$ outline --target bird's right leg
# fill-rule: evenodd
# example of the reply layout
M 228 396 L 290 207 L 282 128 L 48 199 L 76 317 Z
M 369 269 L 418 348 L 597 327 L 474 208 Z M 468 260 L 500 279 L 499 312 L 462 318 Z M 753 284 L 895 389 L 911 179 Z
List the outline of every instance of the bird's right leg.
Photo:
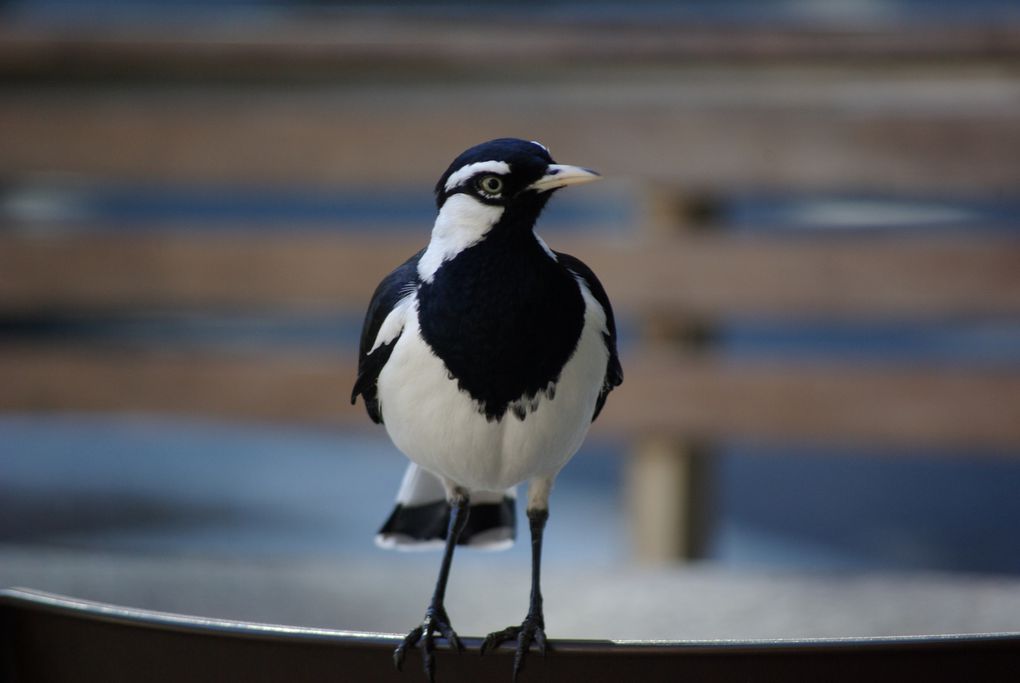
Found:
M 528 612 L 523 622 L 518 626 L 513 626 L 489 634 L 482 643 L 481 654 L 494 650 L 507 641 L 516 641 L 516 651 L 514 659 L 512 681 L 516 683 L 523 668 L 525 659 L 533 642 L 544 656 L 547 649 L 542 596 L 540 584 L 542 545 L 545 526 L 549 516 L 548 505 L 548 498 L 552 483 L 552 477 L 534 479 L 529 485 L 529 496 L 527 512 L 531 536 L 532 552 L 532 572 L 531 591 Z
M 421 640 L 424 669 L 429 681 L 434 682 L 435 672 L 434 641 L 437 633 L 460 652 L 464 649 L 460 639 L 452 628 L 444 606 L 445 593 L 454 550 L 468 519 L 469 513 L 469 498 L 465 490 L 456 488 L 449 497 L 451 511 L 444 553 L 434 592 L 422 624 L 411 630 L 394 652 L 394 663 L 397 669 L 401 670 L 407 649 L 415 646 Z

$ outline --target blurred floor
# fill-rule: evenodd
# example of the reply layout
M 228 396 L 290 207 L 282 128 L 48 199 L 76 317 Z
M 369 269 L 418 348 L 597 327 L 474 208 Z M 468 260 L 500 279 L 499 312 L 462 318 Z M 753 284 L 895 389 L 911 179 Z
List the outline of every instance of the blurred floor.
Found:
M 331 431 L 136 417 L 4 417 L 0 421 L 0 507 L 0 586 L 20 586 L 136 607 L 245 620 L 387 632 L 403 631 L 419 619 L 438 565 L 437 553 L 392 553 L 374 548 L 371 535 L 388 511 L 406 460 L 380 436 L 350 436 Z M 834 571 L 846 549 L 819 547 L 811 558 L 798 543 L 764 534 L 732 511 L 754 512 L 753 500 L 731 501 L 719 553 L 740 571 L 709 563 L 659 570 L 641 570 L 627 564 L 629 548 L 619 500 L 620 457 L 616 449 L 598 442 L 589 444 L 562 474 L 553 503 L 545 577 L 549 630 L 558 637 L 690 639 L 861 636 L 1020 630 L 1020 577 L 877 571 Z M 528 544 L 520 543 L 507 553 L 459 552 L 453 573 L 448 606 L 461 632 L 475 635 L 521 619 L 528 590 Z M 753 477 L 769 476 L 766 461 L 751 459 Z M 785 571 L 748 569 L 770 564 Z M 805 572 L 813 564 L 831 570 Z
M 389 513 L 407 461 L 387 440 L 381 430 L 358 437 L 335 431 L 140 417 L 0 416 L 0 508 L 0 542 L 130 554 L 193 555 L 271 559 L 312 556 L 385 562 L 394 556 L 373 546 L 373 535 Z M 558 480 L 546 561 L 601 566 L 622 562 L 628 553 L 618 495 L 619 461 L 614 450 L 590 442 Z M 511 549 L 509 562 L 527 563 L 527 543 Z M 430 570 L 437 559 L 430 553 L 408 555 Z M 594 532 L 602 542 L 590 542 Z
M 1020 579 L 925 573 L 914 574 L 764 573 L 725 572 L 705 566 L 657 570 L 591 568 L 556 564 L 545 571 L 546 618 L 550 635 L 560 638 L 660 639 L 737 639 L 863 636 L 1020 631 Z M 393 553 L 384 561 L 361 558 L 283 558 L 275 559 L 135 556 L 69 551 L 46 551 L 0 546 L 0 585 L 29 587 L 83 598 L 164 611 L 250 621 L 383 632 L 403 632 L 419 621 L 431 590 L 437 555 L 427 554 L 428 571 L 413 555 Z M 480 635 L 521 620 L 527 604 L 527 563 L 511 555 L 463 553 L 454 566 L 446 604 L 456 627 L 463 635 Z
M 387 515 L 407 461 L 376 428 L 355 435 L 336 430 L 135 416 L 1 416 L 0 425 L 0 543 L 138 555 L 240 557 L 256 561 L 306 557 L 391 563 L 392 555 L 373 546 L 372 535 Z M 1020 513 L 1020 499 L 1015 495 L 1020 463 L 1008 453 L 893 453 L 844 448 L 731 443 L 720 449 L 712 463 L 713 506 L 706 555 L 722 567 L 856 571 L 928 569 L 1020 574 L 1020 546 L 1012 529 Z M 624 446 L 591 438 L 557 479 L 545 561 L 571 568 L 612 568 L 627 564 L 632 555 L 622 498 Z M 434 572 L 435 557 L 429 552 L 408 559 L 426 573 Z M 507 563 L 527 565 L 527 543 L 509 550 Z

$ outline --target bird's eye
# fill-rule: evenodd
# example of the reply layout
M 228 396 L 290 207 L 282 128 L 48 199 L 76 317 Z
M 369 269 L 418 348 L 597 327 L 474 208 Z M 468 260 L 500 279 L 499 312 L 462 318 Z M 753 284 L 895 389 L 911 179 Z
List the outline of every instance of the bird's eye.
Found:
M 480 178 L 478 182 L 479 189 L 486 194 L 491 195 L 497 195 L 501 193 L 503 189 L 503 181 L 499 176 L 493 175 L 485 175 Z

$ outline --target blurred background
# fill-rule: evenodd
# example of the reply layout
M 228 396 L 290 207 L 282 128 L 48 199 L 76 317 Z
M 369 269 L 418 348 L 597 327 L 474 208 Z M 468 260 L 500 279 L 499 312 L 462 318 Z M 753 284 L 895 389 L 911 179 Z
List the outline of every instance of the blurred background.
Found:
M 439 555 L 386 553 L 372 546 L 373 533 L 388 513 L 406 461 L 349 398 L 363 308 L 380 277 L 426 243 L 434 213 L 431 186 L 460 150 L 494 136 L 541 140 L 559 161 L 598 168 L 606 182 L 558 194 L 539 224 L 546 242 L 591 264 L 618 310 L 625 381 L 558 482 L 547 539 L 547 617 L 556 637 L 750 638 L 1020 630 L 1020 150 L 1020 6 L 1010 1 L 837 0 L 552 2 L 481 8 L 468 2 L 0 1 L 0 586 L 18 585 L 130 605 L 213 616 L 365 630 L 404 631 L 421 617 Z M 503 554 L 459 552 L 450 589 L 450 612 L 461 633 L 482 633 L 520 619 L 527 596 L 528 543 Z

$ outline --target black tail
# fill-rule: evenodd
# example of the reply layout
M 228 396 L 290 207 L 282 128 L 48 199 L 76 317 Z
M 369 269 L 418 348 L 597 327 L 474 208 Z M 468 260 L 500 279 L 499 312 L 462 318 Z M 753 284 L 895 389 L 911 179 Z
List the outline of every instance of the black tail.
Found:
M 442 546 L 446 539 L 450 515 L 450 511 L 442 485 L 434 475 L 412 464 L 406 473 L 397 498 L 397 505 L 376 536 L 376 542 L 380 547 L 410 550 Z M 502 549 L 511 546 L 516 536 L 515 492 L 511 489 L 503 493 L 481 492 L 472 495 L 469 518 L 459 540 L 459 545 L 492 549 Z

